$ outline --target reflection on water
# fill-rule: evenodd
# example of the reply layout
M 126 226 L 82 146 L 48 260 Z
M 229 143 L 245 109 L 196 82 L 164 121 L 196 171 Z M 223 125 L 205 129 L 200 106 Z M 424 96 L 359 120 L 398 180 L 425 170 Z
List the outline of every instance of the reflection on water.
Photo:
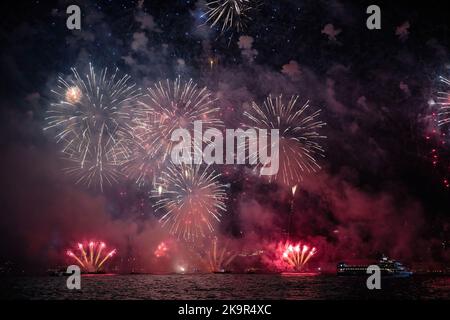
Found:
M 15 277 L 1 278 L 0 298 L 7 299 L 277 299 L 426 299 L 450 299 L 450 277 L 438 277 L 414 276 L 410 278 L 382 279 L 382 290 L 368 290 L 365 283 L 367 278 L 361 277 L 315 276 L 307 277 L 285 277 L 278 275 L 207 274 L 209 275 L 97 275 L 83 276 L 81 282 L 82 290 L 67 290 L 65 277 Z

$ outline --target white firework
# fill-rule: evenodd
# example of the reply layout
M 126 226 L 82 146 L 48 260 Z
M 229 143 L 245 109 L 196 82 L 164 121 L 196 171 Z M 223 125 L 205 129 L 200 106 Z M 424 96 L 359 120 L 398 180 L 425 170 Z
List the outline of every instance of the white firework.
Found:
M 250 19 L 249 12 L 255 8 L 257 1 L 253 0 L 215 0 L 213 1 L 208 1 L 207 4 L 208 9 L 206 13 L 207 17 L 207 21 L 206 22 L 210 24 L 211 28 L 218 26 L 222 33 L 231 30 L 236 30 L 238 33 L 243 31 Z
M 72 68 L 72 76 L 68 79 L 58 77 L 56 88 L 51 91 L 56 97 L 56 102 L 51 104 L 47 113 L 45 130 L 53 131 L 57 142 L 61 147 L 64 157 L 71 164 L 64 170 L 68 173 L 75 176 L 77 183 L 84 183 L 89 186 L 99 187 L 102 191 L 104 183 L 111 184 L 116 181 L 120 175 L 120 167 L 130 156 L 130 151 L 128 145 L 132 138 L 131 122 L 133 110 L 138 104 L 138 99 L 141 94 L 140 89 L 132 82 L 129 75 L 119 76 L 118 69 L 110 74 L 106 67 L 97 74 L 91 64 L 89 64 L 89 72 L 82 76 L 76 69 Z
M 249 110 L 244 112 L 244 116 L 246 120 L 243 125 L 248 128 L 256 128 L 269 130 L 274 129 L 279 129 L 279 172 L 269 177 L 270 180 L 279 182 L 288 186 L 294 186 L 303 179 L 304 173 L 313 173 L 321 169 L 317 157 L 324 157 L 324 149 L 320 143 L 326 137 L 319 132 L 326 124 L 319 119 L 321 110 L 310 112 L 309 100 L 298 109 L 297 104 L 298 96 L 293 95 L 287 103 L 283 99 L 282 95 L 274 98 L 270 95 L 261 106 L 253 101 Z M 250 163 L 257 163 L 257 154 L 249 154 Z M 261 165 L 257 165 L 255 169 L 261 169 Z M 261 150 L 258 152 L 266 152 L 269 150 Z M 238 146 L 242 148 L 246 146 Z
M 441 76 L 439 79 L 443 86 L 443 90 L 437 92 L 437 104 L 439 105 L 438 114 L 438 119 L 437 117 L 438 122 L 438 126 L 443 126 L 450 123 L 450 80 L 446 78 Z
M 203 130 L 214 128 L 218 129 L 223 127 L 223 123 L 220 119 L 220 109 L 215 105 L 216 101 L 209 90 L 205 87 L 201 88 L 192 80 L 184 81 L 178 76 L 174 81 L 169 80 L 161 81 L 150 87 L 142 98 L 133 120 L 133 135 L 134 141 L 133 154 L 126 166 L 126 173 L 141 185 L 154 180 L 154 172 L 170 158 L 173 149 L 178 143 L 171 140 L 171 135 L 174 130 L 182 128 L 188 130 L 192 137 L 199 130 L 194 126 L 194 122 L 201 121 Z M 194 142 L 193 146 L 197 151 L 202 148 Z
M 187 241 L 193 241 L 199 237 L 203 237 L 211 233 L 215 230 L 215 224 L 220 222 L 221 213 L 226 211 L 225 203 L 227 196 L 225 189 L 227 187 L 219 181 L 220 174 L 219 174 L 205 166 L 195 165 L 178 165 L 170 164 L 161 174 L 155 185 L 152 195 L 157 201 L 154 206 L 158 212 L 162 212 L 160 219 L 162 226 L 168 228 L 169 232 Z

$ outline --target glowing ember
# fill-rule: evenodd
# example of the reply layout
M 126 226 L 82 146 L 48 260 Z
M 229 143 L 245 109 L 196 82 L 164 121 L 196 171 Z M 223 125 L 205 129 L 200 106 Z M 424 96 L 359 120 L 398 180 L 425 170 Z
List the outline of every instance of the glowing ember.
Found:
M 71 103 L 72 104 L 78 103 L 81 100 L 82 94 L 81 90 L 76 86 L 71 86 L 73 87 L 69 87 L 66 91 L 65 97 L 67 102 Z
M 168 248 L 164 242 L 161 242 L 158 246 L 154 253 L 157 258 L 159 258 L 165 256 L 167 251 L 168 251 Z

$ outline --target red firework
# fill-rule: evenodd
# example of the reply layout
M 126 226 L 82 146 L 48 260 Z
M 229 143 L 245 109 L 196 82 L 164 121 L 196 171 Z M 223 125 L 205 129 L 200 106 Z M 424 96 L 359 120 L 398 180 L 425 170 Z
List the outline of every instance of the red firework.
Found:
M 87 245 L 82 243 L 78 243 L 77 246 L 79 253 L 78 255 L 71 250 L 66 251 L 67 256 L 68 256 L 75 260 L 80 267 L 86 272 L 99 272 L 102 268 L 106 261 L 110 259 L 116 252 L 116 249 L 111 249 L 107 254 L 102 254 L 103 250 L 106 248 L 106 244 L 103 242 L 98 242 L 90 241 Z
M 433 145 L 429 154 L 431 163 L 440 176 L 440 179 L 445 188 L 450 188 L 449 174 L 450 168 L 450 158 L 448 146 L 450 127 L 450 80 L 440 76 L 439 88 L 434 99 L 429 102 L 430 108 L 429 124 L 430 128 L 427 133 L 425 138 Z
M 305 268 L 308 262 L 317 252 L 316 248 L 308 244 L 300 242 L 295 243 L 288 241 L 284 243 L 280 242 L 277 247 L 276 252 L 276 264 L 279 268 L 284 269 L 298 271 L 303 271 Z
M 168 249 L 167 244 L 166 246 L 165 242 L 161 242 L 158 246 L 154 253 L 154 255 L 158 258 L 165 256 Z

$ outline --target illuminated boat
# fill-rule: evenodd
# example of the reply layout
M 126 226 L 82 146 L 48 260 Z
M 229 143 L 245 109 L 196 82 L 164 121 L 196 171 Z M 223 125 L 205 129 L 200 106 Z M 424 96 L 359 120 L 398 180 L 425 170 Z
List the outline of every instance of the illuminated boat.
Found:
M 384 256 L 377 264 L 373 264 L 380 268 L 381 274 L 382 276 L 401 277 L 408 277 L 414 274 L 410 271 L 401 263 Z M 337 266 L 337 275 L 348 276 L 367 276 L 373 272 L 368 273 L 367 270 L 370 265 L 349 265 L 344 262 L 340 262 Z

